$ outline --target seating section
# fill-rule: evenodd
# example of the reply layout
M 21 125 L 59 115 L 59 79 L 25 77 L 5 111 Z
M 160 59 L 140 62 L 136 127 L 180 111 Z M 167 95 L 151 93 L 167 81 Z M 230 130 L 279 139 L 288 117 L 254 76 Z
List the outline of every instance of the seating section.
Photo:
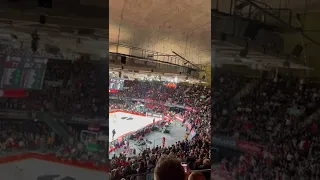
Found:
M 304 78 L 304 79 L 281 75 L 271 79 L 260 79 L 252 78 L 250 82 L 254 85 L 249 91 L 241 96 L 237 101 L 230 96 L 235 91 L 236 85 L 229 90 L 222 91 L 218 88 L 214 88 L 214 93 L 222 93 L 222 100 L 216 102 L 215 106 L 217 111 L 212 128 L 213 134 L 217 137 L 230 138 L 236 141 L 241 142 L 252 143 L 258 147 L 262 147 L 258 153 L 242 152 L 242 155 L 236 155 L 232 158 L 222 158 L 221 163 L 226 171 L 230 173 L 233 177 L 241 179 L 297 179 L 301 178 L 306 179 L 314 179 L 319 178 L 318 163 L 315 162 L 319 159 L 318 147 L 319 145 L 318 137 L 319 133 L 318 129 L 319 117 L 317 111 L 320 108 L 319 103 L 319 92 L 320 87 L 319 80 Z M 246 80 L 237 78 L 232 84 L 240 84 Z M 224 102 L 233 102 L 226 106 Z
M 24 119 L 10 117 L 0 120 L 2 130 L 0 142 L 3 147 L 3 153 L 9 154 L 14 151 L 44 150 L 52 152 L 55 158 L 62 160 L 76 161 L 90 163 L 94 166 L 102 168 L 107 168 L 108 142 L 102 142 L 93 134 L 82 133 L 88 129 L 88 125 L 81 125 L 81 120 L 89 122 L 93 119 L 98 118 L 104 120 L 103 124 L 108 124 L 106 113 L 108 109 L 120 109 L 134 111 L 132 107 L 138 102 L 132 99 L 140 99 L 144 103 L 148 113 L 156 113 L 166 114 L 176 111 L 166 104 L 180 107 L 182 118 L 187 119 L 197 133 L 192 141 L 182 141 L 173 146 L 145 150 L 144 154 L 149 154 L 149 158 L 138 154 L 130 159 L 121 157 L 110 158 L 110 171 L 120 171 L 119 175 L 124 178 L 134 174 L 152 171 L 159 157 L 158 155 L 163 153 L 186 159 L 191 170 L 210 169 L 210 144 L 211 136 L 210 121 L 211 117 L 210 94 L 210 89 L 203 86 L 177 84 L 176 89 L 165 86 L 163 82 L 128 80 L 124 81 L 125 89 L 118 92 L 108 94 L 108 85 L 102 83 L 105 76 L 102 65 L 91 62 L 74 62 L 54 60 L 49 60 L 42 90 L 34 91 L 28 91 L 28 96 L 24 98 L 8 98 L 4 97 L 0 99 L 0 109 L 11 114 L 26 112 L 33 115 Z M 40 118 L 48 117 L 60 124 L 61 129 L 66 129 L 72 138 L 67 141 L 61 138 L 55 130 L 60 128 L 52 128 L 49 123 Z M 78 148 L 85 147 L 90 143 L 99 144 L 104 151 L 93 151 L 87 148 Z M 108 135 L 108 128 L 100 127 L 101 131 Z M 141 163 L 141 168 L 137 167 L 138 159 Z M 80 119 L 78 123 L 74 123 L 74 118 Z M 47 116 L 37 116 L 42 113 Z M 209 178 L 210 172 L 205 175 Z M 111 98 L 108 105 L 108 97 Z M 124 169 L 132 169 L 125 172 Z

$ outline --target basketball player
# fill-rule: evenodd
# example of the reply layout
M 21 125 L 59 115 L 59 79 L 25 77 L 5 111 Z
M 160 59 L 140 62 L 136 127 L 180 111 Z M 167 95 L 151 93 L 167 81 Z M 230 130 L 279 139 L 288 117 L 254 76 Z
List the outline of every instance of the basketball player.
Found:
M 164 136 L 162 139 L 162 148 L 164 148 L 166 139 Z
M 115 129 L 113 129 L 112 132 L 112 138 L 113 140 L 116 133 Z
M 153 119 L 152 130 L 155 130 L 156 125 L 155 120 L 155 118 Z

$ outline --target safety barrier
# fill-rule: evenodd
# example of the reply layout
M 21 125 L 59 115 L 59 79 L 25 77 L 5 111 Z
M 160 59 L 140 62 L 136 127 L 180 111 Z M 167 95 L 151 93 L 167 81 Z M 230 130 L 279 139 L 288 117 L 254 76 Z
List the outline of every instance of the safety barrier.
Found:
M 161 118 L 161 119 L 165 116 L 163 114 L 157 113 L 146 113 L 147 118 L 148 117 Z

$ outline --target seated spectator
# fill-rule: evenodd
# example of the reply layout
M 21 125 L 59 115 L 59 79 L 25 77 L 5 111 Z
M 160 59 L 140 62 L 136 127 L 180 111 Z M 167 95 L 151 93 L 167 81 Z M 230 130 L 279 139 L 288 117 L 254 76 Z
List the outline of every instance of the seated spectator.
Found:
M 198 172 L 193 172 L 189 175 L 188 180 L 206 180 L 206 179 L 202 173 Z
M 181 162 L 177 159 L 171 156 L 162 156 L 158 161 L 155 168 L 154 173 L 154 179 L 157 180 L 184 180 L 186 179 L 186 175 L 182 166 L 181 167 Z

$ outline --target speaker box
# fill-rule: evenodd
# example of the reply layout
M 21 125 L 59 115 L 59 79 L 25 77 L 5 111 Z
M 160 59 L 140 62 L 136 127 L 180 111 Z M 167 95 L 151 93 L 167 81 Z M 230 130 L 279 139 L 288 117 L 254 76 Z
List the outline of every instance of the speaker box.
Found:
M 252 39 L 254 39 L 258 33 L 262 26 L 262 24 L 258 21 L 250 21 L 247 26 L 247 27 L 244 32 L 243 35 L 245 37 Z
M 300 57 L 301 54 L 303 50 L 303 47 L 301 45 L 297 44 L 294 48 L 292 52 L 292 55 L 296 57 Z
M 125 56 L 121 56 L 121 64 L 126 64 L 126 57 Z

